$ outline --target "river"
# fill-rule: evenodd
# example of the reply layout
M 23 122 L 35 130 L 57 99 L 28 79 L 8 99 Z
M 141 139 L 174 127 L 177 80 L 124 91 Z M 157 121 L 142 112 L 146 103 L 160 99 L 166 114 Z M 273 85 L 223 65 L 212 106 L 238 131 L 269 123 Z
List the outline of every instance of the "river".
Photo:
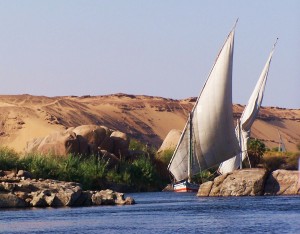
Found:
M 123 233 L 213 233 L 300 233 L 300 196 L 285 196 L 245 197 L 211 197 L 199 198 L 194 195 L 196 194 L 186 193 L 156 192 L 158 193 L 143 193 L 127 194 L 136 200 L 137 204 L 130 206 L 103 206 L 93 207 L 59 208 L 6 209 L 0 211 L 0 233 L 7 233 Z

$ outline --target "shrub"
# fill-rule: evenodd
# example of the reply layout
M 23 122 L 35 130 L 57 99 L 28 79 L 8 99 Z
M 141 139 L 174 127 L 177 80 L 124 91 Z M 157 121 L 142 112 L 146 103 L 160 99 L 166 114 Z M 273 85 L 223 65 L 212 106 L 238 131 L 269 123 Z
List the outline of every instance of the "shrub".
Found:
M 2 148 L 0 148 L 0 169 L 4 170 L 8 170 L 17 169 L 18 165 L 18 163 L 19 155 L 13 150 L 6 147 Z
M 250 139 L 249 143 L 248 144 L 248 156 L 252 167 L 256 167 L 261 161 L 264 153 L 265 153 L 266 149 L 265 144 L 259 140 L 257 139 Z
M 267 170 L 272 171 L 276 170 L 282 167 L 283 164 L 285 164 L 285 160 L 281 157 L 274 155 L 272 156 L 264 157 L 264 166 Z

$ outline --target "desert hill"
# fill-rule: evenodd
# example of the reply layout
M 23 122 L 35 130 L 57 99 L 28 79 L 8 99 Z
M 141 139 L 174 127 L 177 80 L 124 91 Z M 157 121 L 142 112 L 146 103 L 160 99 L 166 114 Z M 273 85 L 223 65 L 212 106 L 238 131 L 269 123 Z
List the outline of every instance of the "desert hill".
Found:
M 0 95 L 0 145 L 11 147 L 18 151 L 23 151 L 27 141 L 35 137 L 45 136 L 56 131 L 85 124 L 92 124 L 103 125 L 126 133 L 130 136 L 158 147 L 171 129 L 183 129 L 187 116 L 192 107 L 196 99 L 192 98 L 178 100 L 156 97 L 139 95 L 113 94 L 114 95 L 94 96 L 74 96 L 52 97 L 24 95 Z M 271 148 L 278 146 L 279 140 L 278 130 L 288 151 L 297 151 L 297 145 L 300 141 L 300 109 L 289 109 L 274 107 L 262 107 L 260 111 L 259 115 L 252 128 L 252 137 L 263 140 L 268 147 Z M 240 117 L 243 110 L 244 106 L 238 104 L 233 106 L 234 114 L 235 118 Z

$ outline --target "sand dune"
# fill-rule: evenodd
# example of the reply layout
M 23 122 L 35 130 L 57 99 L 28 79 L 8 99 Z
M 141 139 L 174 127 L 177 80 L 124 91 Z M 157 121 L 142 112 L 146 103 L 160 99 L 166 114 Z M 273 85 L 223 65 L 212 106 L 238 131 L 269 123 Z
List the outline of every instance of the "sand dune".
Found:
M 8 146 L 21 152 L 25 146 L 27 141 L 35 137 L 44 136 L 55 131 L 84 124 L 91 124 L 104 125 L 112 129 L 123 131 L 130 136 L 159 147 L 163 140 L 171 129 L 183 129 L 187 116 L 193 105 L 195 98 L 190 98 L 182 100 L 176 100 L 158 97 L 138 95 L 114 94 L 115 95 L 95 96 L 85 96 L 79 97 L 75 96 L 53 97 L 22 95 L 4 95 L 0 96 L 0 144 L 3 146 Z M 263 107 L 260 112 L 258 118 L 255 122 L 252 128 L 252 136 L 260 139 L 264 141 L 268 147 L 272 148 L 278 146 L 279 139 L 278 129 L 288 151 L 297 151 L 296 145 L 300 142 L 300 109 L 289 109 L 274 107 Z M 244 106 L 240 105 L 234 105 L 233 109 L 235 118 L 239 117 L 243 110 Z

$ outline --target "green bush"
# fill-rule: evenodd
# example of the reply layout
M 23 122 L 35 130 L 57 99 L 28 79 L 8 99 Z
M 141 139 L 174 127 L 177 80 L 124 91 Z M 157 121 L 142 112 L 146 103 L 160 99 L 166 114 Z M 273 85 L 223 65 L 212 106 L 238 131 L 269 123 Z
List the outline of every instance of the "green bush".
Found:
M 16 169 L 18 166 L 18 162 L 19 156 L 14 150 L 4 147 L 6 148 L 0 148 L 0 169 L 5 170 L 9 170 Z
M 285 159 L 284 161 L 283 157 L 275 156 L 267 156 L 269 157 L 264 157 L 264 166 L 267 170 L 272 171 L 276 170 L 280 168 L 285 164 Z
M 266 150 L 265 144 L 259 140 L 257 139 L 250 139 L 249 143 L 248 144 L 248 156 L 252 167 L 256 167 L 261 161 Z

